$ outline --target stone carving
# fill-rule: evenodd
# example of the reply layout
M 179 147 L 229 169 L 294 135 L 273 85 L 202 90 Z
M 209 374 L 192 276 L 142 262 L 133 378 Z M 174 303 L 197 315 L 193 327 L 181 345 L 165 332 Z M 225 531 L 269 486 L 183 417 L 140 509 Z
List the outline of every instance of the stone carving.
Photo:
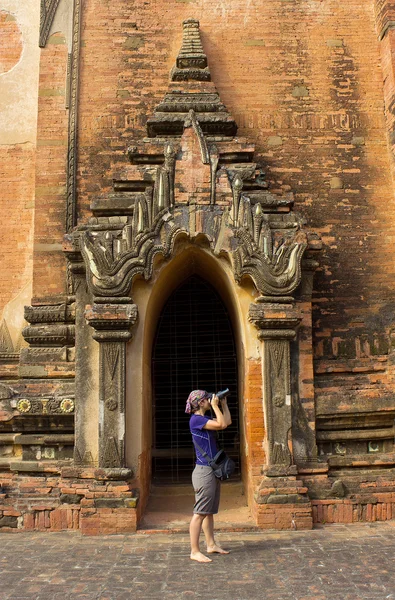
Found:
M 45 47 L 49 34 L 60 0 L 41 0 L 40 9 L 40 24 L 39 47 Z
M 263 213 L 262 206 L 259 202 L 253 208 L 249 197 L 242 194 L 243 180 L 237 175 L 232 183 L 233 197 L 232 215 L 236 235 L 240 242 L 233 255 L 236 282 L 240 283 L 245 275 L 249 275 L 253 280 L 257 288 L 261 293 L 275 296 L 290 294 L 297 288 L 301 279 L 301 259 L 308 244 L 306 233 L 301 230 L 301 220 L 294 214 L 290 220 L 278 222 L 278 229 L 274 230 L 272 221 L 269 216 Z
M 74 400 L 67 398 L 68 399 L 64 398 L 60 403 L 60 408 L 61 412 L 66 413 L 70 413 L 74 412 L 75 405 Z
M 122 406 L 120 411 L 124 412 L 123 399 L 122 391 L 119 387 L 119 380 L 116 376 L 119 365 L 121 350 L 118 343 L 107 343 L 102 345 L 102 352 L 104 359 L 102 367 L 103 391 L 103 395 L 105 399 L 104 404 L 106 409 L 112 412 L 118 408 L 119 404 L 117 398 L 121 398 Z
M 99 467 L 124 467 L 124 438 L 125 416 L 125 345 L 131 336 L 130 329 L 137 320 L 137 306 L 126 303 L 131 298 L 125 298 L 117 304 L 103 303 L 96 302 L 93 306 L 87 308 L 85 315 L 88 322 L 94 329 L 94 338 L 100 342 L 99 368 L 100 374 L 99 396 L 100 408 L 99 439 Z
M 30 411 L 32 407 L 31 403 L 29 399 L 19 399 L 17 403 L 17 411 L 18 409 L 21 413 L 25 413 L 30 412 Z
M 290 353 L 290 341 L 295 338 L 301 317 L 288 297 L 288 302 L 274 303 L 262 302 L 251 304 L 248 319 L 259 330 L 258 336 L 263 342 L 263 368 L 264 402 L 267 426 L 268 454 L 268 469 L 280 476 L 282 469 L 286 471 L 294 467 L 293 446 L 291 455 L 292 412 L 291 376 Z
M 114 468 L 119 467 L 120 463 L 120 454 L 118 448 L 116 439 L 113 437 L 109 437 L 106 442 L 103 450 L 101 455 L 100 466 L 107 468 Z
M 199 144 L 201 156 L 201 160 L 203 164 L 208 164 L 210 161 L 210 155 L 206 140 L 198 121 L 195 112 L 192 108 L 184 122 L 184 128 L 192 127 L 194 131 Z
M 117 409 L 118 407 L 118 403 L 114 398 L 110 398 L 106 400 L 105 405 L 105 406 L 108 410 L 113 411 Z
M 20 413 L 43 414 L 72 414 L 74 411 L 74 399 L 68 398 L 20 398 L 16 404 L 16 408 Z
M 51 346 L 53 347 L 36 347 L 22 348 L 20 358 L 21 356 L 21 363 L 26 364 L 33 364 L 42 363 L 46 364 L 52 362 L 68 362 L 68 348 L 63 346 L 59 347 Z
M 93 466 L 95 463 L 91 452 L 89 451 L 84 451 L 86 450 L 81 451 L 82 444 L 78 445 L 75 441 L 74 450 L 74 461 L 75 465 Z
M 241 284 L 245 277 L 250 276 L 260 293 L 274 296 L 291 294 L 299 284 L 301 279 L 301 260 L 308 243 L 307 235 L 302 229 L 301 219 L 294 213 L 278 214 L 274 211 L 279 206 L 272 202 L 270 212 L 265 212 L 265 207 L 259 201 L 253 205 L 247 193 L 242 195 L 243 181 L 240 176 L 235 177 L 229 189 L 230 211 L 222 205 L 214 214 L 216 198 L 216 168 L 221 156 L 216 146 L 209 148 L 193 112 L 185 122 L 186 127 L 192 127 L 199 142 L 201 161 L 209 170 L 209 182 L 208 194 L 210 206 L 199 206 L 194 210 L 202 215 L 200 220 L 205 223 L 205 230 L 201 232 L 209 239 L 212 248 L 216 253 L 227 252 L 232 262 L 236 281 Z M 177 192 L 174 185 L 174 164 L 177 160 L 173 145 L 168 144 L 164 151 L 164 164 L 156 169 L 156 176 L 152 186 L 143 193 L 136 192 L 132 219 L 110 228 L 105 223 L 76 231 L 71 235 L 71 245 L 80 248 L 86 265 L 88 285 L 96 296 L 125 296 L 129 293 L 134 276 L 140 275 L 147 279 L 151 278 L 155 256 L 160 253 L 166 259 L 173 251 L 177 235 L 186 234 L 192 238 L 197 229 L 191 227 L 190 210 L 186 205 L 177 203 Z M 230 232 L 224 237 L 224 227 Z M 269 192 L 264 191 L 266 199 Z
M 106 346 L 105 352 L 105 357 L 108 367 L 111 380 L 114 380 L 115 370 L 116 369 L 119 357 L 119 348 L 114 344 Z
M 125 296 L 129 291 L 133 278 L 137 275 L 141 275 L 146 279 L 151 278 L 154 259 L 157 254 L 161 254 L 165 257 L 170 256 L 176 235 L 182 228 L 175 225 L 168 207 L 169 199 L 168 188 L 166 184 L 166 173 L 162 172 L 159 178 L 159 183 L 154 196 L 147 194 L 144 198 L 140 198 L 136 207 L 132 223 L 121 230 L 92 233 L 88 231 L 81 239 L 81 249 L 87 269 L 87 277 L 88 283 L 96 296 Z M 159 207 L 162 203 L 166 204 L 163 208 Z
M 200 36 L 199 25 L 199 21 L 192 19 L 188 19 L 183 22 L 183 37 L 182 46 L 177 57 L 176 64 L 171 73 L 171 80 L 174 81 L 189 79 L 194 79 L 200 76 L 195 74 L 200 72 L 201 80 L 210 80 L 211 78 L 207 63 L 207 58 L 204 52 Z
M 29 326 L 23 329 L 23 334 L 24 338 L 29 344 L 33 346 L 37 345 L 54 346 L 74 345 L 75 333 L 75 329 L 74 325 L 32 325 L 34 326 Z
M 99 467 L 116 467 L 123 466 L 123 453 L 122 448 L 124 434 L 120 430 L 120 423 L 124 423 L 125 404 L 124 399 L 125 394 L 124 371 L 125 341 L 116 343 L 100 342 L 100 402 L 102 405 L 103 419 L 100 425 Z
M 41 323 L 52 323 L 59 322 L 63 323 L 68 322 L 74 322 L 75 318 L 75 307 L 74 302 L 70 305 L 63 303 L 62 304 L 52 305 L 26 306 L 24 308 L 24 316 L 27 321 L 32 324 Z
M 285 340 L 266 340 L 264 368 L 266 372 L 265 382 L 267 405 L 268 429 L 268 436 L 269 452 L 272 464 L 288 466 L 291 464 L 291 456 L 288 444 L 289 432 L 291 425 L 288 415 L 291 403 L 290 399 L 289 354 L 289 342 Z

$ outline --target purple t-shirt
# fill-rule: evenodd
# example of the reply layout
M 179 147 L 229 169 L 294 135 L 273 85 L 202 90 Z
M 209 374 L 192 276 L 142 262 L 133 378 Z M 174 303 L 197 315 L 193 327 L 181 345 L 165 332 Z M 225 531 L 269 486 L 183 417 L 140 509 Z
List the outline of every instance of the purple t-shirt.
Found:
M 213 458 L 218 452 L 216 444 L 216 432 L 213 430 L 202 429 L 210 419 L 204 416 L 193 414 L 190 419 L 190 429 L 195 448 L 196 456 L 196 464 L 208 466 L 207 458 L 197 449 L 195 441 L 197 442 L 201 448 L 205 451 L 210 458 Z

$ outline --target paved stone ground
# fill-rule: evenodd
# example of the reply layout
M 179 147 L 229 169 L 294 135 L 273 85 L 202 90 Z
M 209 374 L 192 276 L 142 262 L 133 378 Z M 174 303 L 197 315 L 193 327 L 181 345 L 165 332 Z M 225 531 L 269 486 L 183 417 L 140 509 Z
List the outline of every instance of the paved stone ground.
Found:
M 188 537 L 183 534 L 146 534 L 94 537 L 83 537 L 78 533 L 0 533 L 0 600 L 119 600 L 142 599 L 173 600 L 179 599 L 242 600 L 382 600 L 395 599 L 395 522 L 347 526 L 333 525 L 306 532 L 259 532 L 219 533 L 218 538 L 232 553 L 227 556 L 214 556 L 213 563 L 202 565 L 190 561 L 188 551 Z

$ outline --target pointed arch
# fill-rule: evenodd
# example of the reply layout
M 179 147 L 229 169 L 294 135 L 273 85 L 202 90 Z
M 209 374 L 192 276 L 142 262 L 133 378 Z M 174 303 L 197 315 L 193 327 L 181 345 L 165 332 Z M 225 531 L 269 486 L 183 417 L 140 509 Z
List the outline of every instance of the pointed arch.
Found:
M 246 357 L 255 351 L 250 341 L 255 338 L 251 334 L 252 327 L 247 318 L 251 296 L 256 293 L 252 283 L 249 289 L 235 284 L 231 268 L 227 259 L 214 256 L 206 239 L 202 236 L 192 245 L 188 239 L 179 238 L 170 261 L 160 261 L 155 266 L 151 281 L 135 280 L 132 291 L 133 297 L 138 304 L 140 325 L 137 329 L 133 343 L 128 346 L 127 368 L 126 447 L 127 464 L 133 468 L 138 475 L 145 493 L 141 495 L 148 499 L 151 474 L 152 418 L 152 383 L 151 356 L 159 317 L 169 297 L 191 275 L 199 276 L 216 290 L 228 313 L 234 334 L 237 359 L 238 396 L 242 399 L 244 395 Z M 244 408 L 240 401 L 240 433 L 242 464 L 241 469 L 244 473 L 245 454 L 244 447 Z M 246 344 L 251 345 L 247 350 Z

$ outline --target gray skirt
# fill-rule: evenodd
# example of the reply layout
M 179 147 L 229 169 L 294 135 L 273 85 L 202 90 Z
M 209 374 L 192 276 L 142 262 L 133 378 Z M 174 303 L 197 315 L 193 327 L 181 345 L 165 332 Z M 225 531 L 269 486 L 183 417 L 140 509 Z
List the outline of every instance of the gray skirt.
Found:
M 196 465 L 192 475 L 192 482 L 195 493 L 195 504 L 193 510 L 193 514 L 217 514 L 218 512 L 220 497 L 220 480 L 216 478 L 211 467 L 200 465 Z

